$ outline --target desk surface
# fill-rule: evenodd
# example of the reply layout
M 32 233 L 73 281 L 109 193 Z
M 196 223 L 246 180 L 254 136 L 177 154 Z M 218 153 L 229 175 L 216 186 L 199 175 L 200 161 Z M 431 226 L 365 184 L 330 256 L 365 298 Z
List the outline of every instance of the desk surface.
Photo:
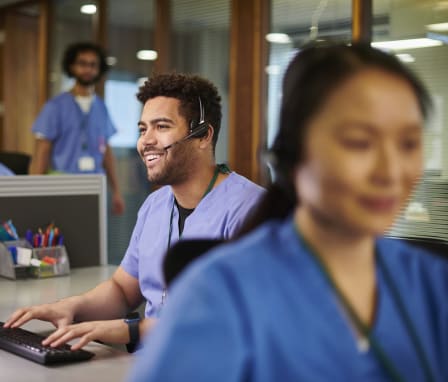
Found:
M 127 353 L 111 347 L 91 342 L 85 349 L 93 352 L 97 355 L 90 361 L 60 366 L 46 367 L 4 351 L 0 349 L 0 377 L 2 381 L 15 382 L 32 382 L 62 381 L 66 382 L 79 381 L 87 382 L 92 381 L 98 382 L 105 381 L 123 381 L 132 363 L 132 357 Z M 116 268 L 112 266 L 103 266 L 101 267 L 79 268 L 72 269 L 70 276 L 36 280 L 27 280 L 13 281 L 0 278 L 0 321 L 4 321 L 16 308 L 24 306 L 50 302 L 72 295 L 81 293 L 93 287 L 110 276 Z M 34 320 L 23 327 L 36 332 L 47 332 L 53 329 L 52 325 L 43 321 Z

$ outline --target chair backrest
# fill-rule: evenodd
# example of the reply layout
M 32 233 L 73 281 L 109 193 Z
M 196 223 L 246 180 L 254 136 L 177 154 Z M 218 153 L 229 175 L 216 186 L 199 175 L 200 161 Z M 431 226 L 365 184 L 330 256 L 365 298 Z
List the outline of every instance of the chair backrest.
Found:
M 182 240 L 173 245 L 168 251 L 163 262 L 163 273 L 167 287 L 169 286 L 174 279 L 194 260 L 218 245 L 224 243 L 224 240 L 218 239 L 192 239 L 190 240 Z
M 2 151 L 0 154 L 0 161 L 17 175 L 24 175 L 28 174 L 28 169 L 30 162 L 31 156 L 27 154 L 19 152 L 10 152 Z

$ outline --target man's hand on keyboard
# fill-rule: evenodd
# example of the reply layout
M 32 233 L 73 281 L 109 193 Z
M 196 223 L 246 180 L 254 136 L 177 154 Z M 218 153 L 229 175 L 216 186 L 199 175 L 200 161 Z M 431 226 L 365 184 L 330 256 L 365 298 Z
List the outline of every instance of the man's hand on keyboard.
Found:
M 33 319 L 38 319 L 51 322 L 54 326 L 58 328 L 66 326 L 73 322 L 75 309 L 74 301 L 70 299 L 65 299 L 54 303 L 32 306 L 19 309 L 14 312 L 9 319 L 5 322 L 4 327 L 9 328 L 9 327 L 14 328 L 19 327 Z
M 125 344 L 129 342 L 129 333 L 128 326 L 123 320 L 119 319 L 117 320 L 92 321 L 60 327 L 43 341 L 43 345 L 56 347 L 74 339 L 80 338 L 78 342 L 71 346 L 71 350 L 77 350 L 81 348 L 91 341 L 96 340 L 111 343 L 120 343 Z

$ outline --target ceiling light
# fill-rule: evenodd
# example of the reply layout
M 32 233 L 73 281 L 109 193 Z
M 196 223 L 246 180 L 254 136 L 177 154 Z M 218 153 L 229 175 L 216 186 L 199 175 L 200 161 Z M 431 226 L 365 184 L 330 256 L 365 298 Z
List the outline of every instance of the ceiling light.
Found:
M 400 54 L 396 54 L 396 57 L 400 59 L 399 60 L 405 63 L 410 63 L 415 62 L 415 58 L 411 55 L 407 53 L 402 53 Z
M 430 24 L 426 25 L 426 28 L 432 31 L 439 32 L 448 31 L 448 22 L 446 22 L 442 23 Z
M 270 33 L 266 35 L 266 40 L 269 42 L 273 43 L 277 43 L 282 44 L 291 43 L 291 39 L 288 34 L 282 33 Z
M 137 58 L 141 60 L 147 60 L 152 61 L 157 59 L 158 55 L 158 54 L 156 51 L 152 50 L 141 50 L 137 52 Z
M 426 38 L 419 38 L 417 39 L 395 40 L 391 41 L 373 42 L 371 45 L 376 48 L 390 50 L 414 49 L 418 48 L 433 47 L 443 45 L 442 41 Z
M 95 14 L 97 10 L 97 9 L 96 5 L 92 4 L 84 4 L 86 5 L 82 5 L 80 9 L 81 13 L 86 14 Z
M 113 56 L 108 56 L 107 58 L 106 56 L 106 61 L 107 65 L 112 66 L 116 65 L 117 61 L 117 58 Z

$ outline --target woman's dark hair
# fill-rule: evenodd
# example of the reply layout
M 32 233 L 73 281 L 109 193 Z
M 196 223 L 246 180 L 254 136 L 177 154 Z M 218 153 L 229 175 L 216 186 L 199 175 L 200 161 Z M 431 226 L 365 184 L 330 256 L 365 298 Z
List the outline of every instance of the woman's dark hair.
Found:
M 156 74 L 151 77 L 140 87 L 136 98 L 144 105 L 150 99 L 161 96 L 176 98 L 180 101 L 180 108 L 179 113 L 185 118 L 187 122 L 195 121 L 199 121 L 200 115 L 200 98 L 203 108 L 205 121 L 213 127 L 214 132 L 212 140 L 213 150 L 215 150 L 216 145 L 221 125 L 222 114 L 221 107 L 221 98 L 217 88 L 213 83 L 206 79 L 197 75 L 176 73 L 169 73 L 165 74 Z
M 89 52 L 93 52 L 98 56 L 99 62 L 99 73 L 97 79 L 101 78 L 109 69 L 109 67 L 106 61 L 106 56 L 104 52 L 101 47 L 93 43 L 89 42 L 79 42 L 69 45 L 65 50 L 62 62 L 62 67 L 64 71 L 68 77 L 73 77 L 71 70 L 71 66 L 76 62 L 77 58 L 80 53 Z
M 350 77 L 363 70 L 370 68 L 375 68 L 397 76 L 406 81 L 412 88 L 418 101 L 422 114 L 426 117 L 431 103 L 429 94 L 419 79 L 394 56 L 364 44 L 353 44 L 349 46 L 341 44 L 305 46 L 293 59 L 289 65 L 283 80 L 283 89 L 279 128 L 270 153 L 275 175 L 275 182 L 268 187 L 268 191 L 256 208 L 255 212 L 242 228 L 241 234 L 248 232 L 265 221 L 274 218 L 283 218 L 289 215 L 298 203 L 293 182 L 293 170 L 304 158 L 304 139 L 309 121 L 318 111 L 327 100 L 330 94 L 342 83 Z

